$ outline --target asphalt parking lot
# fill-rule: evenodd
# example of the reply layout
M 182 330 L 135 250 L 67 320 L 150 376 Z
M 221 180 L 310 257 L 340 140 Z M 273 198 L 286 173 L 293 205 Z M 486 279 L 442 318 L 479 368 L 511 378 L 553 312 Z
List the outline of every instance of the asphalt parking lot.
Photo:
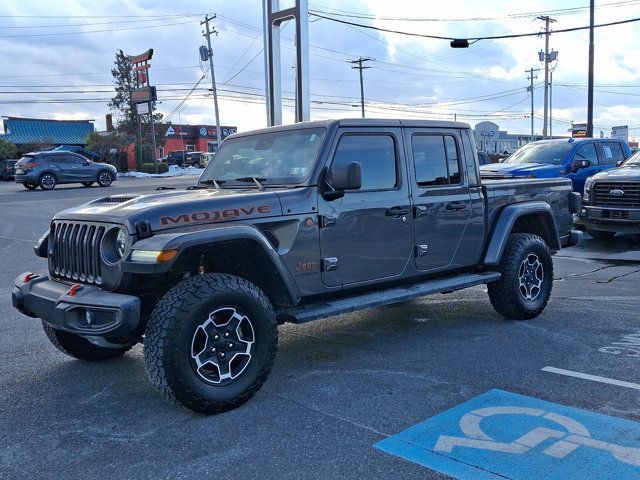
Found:
M 93 365 L 65 357 L 48 342 L 38 322 L 21 315 L 11 307 L 10 293 L 15 276 L 27 270 L 44 272 L 47 262 L 34 256 L 31 248 L 57 211 L 104 194 L 153 191 L 159 184 L 183 188 L 195 177 L 166 179 L 121 179 L 108 189 L 61 186 L 52 191 L 28 191 L 12 183 L 0 183 L 0 478 L 136 479 L 217 478 L 450 478 L 444 472 L 459 478 L 542 478 L 536 469 L 541 457 L 563 475 L 544 478 L 624 478 L 617 473 L 630 471 L 640 478 L 638 423 L 640 419 L 640 295 L 640 237 L 618 236 L 606 243 L 586 237 L 582 244 L 555 257 L 555 287 L 549 305 L 539 318 L 525 322 L 507 321 L 493 311 L 483 286 L 296 326 L 281 326 L 279 352 L 267 383 L 250 402 L 233 411 L 208 418 L 167 405 L 147 384 L 140 345 L 122 358 Z M 443 449 L 424 447 L 414 436 L 395 437 L 410 427 L 440 415 L 437 423 L 425 424 L 430 434 L 451 435 L 466 411 L 468 419 L 490 416 L 482 407 L 495 408 L 502 401 L 518 403 L 521 412 L 558 421 L 560 414 L 575 420 L 566 428 L 581 431 L 575 422 L 589 430 L 566 438 L 545 424 L 523 424 L 507 419 L 487 439 L 471 428 L 463 431 L 486 462 L 497 450 L 515 460 L 508 476 L 471 457 L 448 457 Z M 537 443 L 519 438 L 537 426 L 547 427 L 547 437 Z M 590 474 L 572 477 L 575 466 L 587 463 Z M 514 446 L 511 451 L 498 449 L 497 444 Z

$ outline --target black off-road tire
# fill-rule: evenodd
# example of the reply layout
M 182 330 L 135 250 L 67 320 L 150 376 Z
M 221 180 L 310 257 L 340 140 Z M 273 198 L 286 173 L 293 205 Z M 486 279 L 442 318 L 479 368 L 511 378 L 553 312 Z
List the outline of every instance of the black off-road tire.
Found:
M 98 172 L 97 177 L 97 182 L 100 187 L 109 187 L 114 180 L 114 177 L 112 173 L 107 170 L 102 170 Z
M 93 344 L 86 339 L 80 336 L 71 333 L 56 329 L 43 322 L 43 328 L 46 335 L 54 346 L 64 353 L 71 357 L 89 362 L 107 360 L 119 357 L 125 354 L 134 345 L 127 345 L 122 348 L 107 348 L 98 346 Z
M 38 184 L 42 190 L 53 190 L 57 184 L 57 180 L 55 175 L 51 173 L 47 172 L 42 174 L 39 179 Z
M 535 318 L 544 310 L 551 294 L 553 281 L 553 262 L 547 245 L 543 239 L 537 235 L 524 233 L 514 233 L 509 236 L 498 270 L 502 275 L 500 280 L 488 284 L 488 291 L 491 304 L 497 312 L 508 318 L 519 320 L 525 320 Z M 534 299 L 526 299 L 520 288 L 520 273 L 523 262 L 531 256 L 535 256 L 539 261 L 543 269 L 541 273 L 542 281 L 538 293 Z
M 614 237 L 616 233 L 616 232 L 600 230 L 591 229 L 587 229 L 587 233 L 591 236 L 596 239 L 610 239 Z
M 94 182 L 82 182 L 82 185 L 85 187 L 90 187 L 92 186 Z
M 277 324 L 275 312 L 268 298 L 258 287 L 244 279 L 226 274 L 205 274 L 188 278 L 171 288 L 162 298 L 153 311 L 146 329 L 144 348 L 145 367 L 150 381 L 164 397 L 190 410 L 205 414 L 215 414 L 236 408 L 251 398 L 260 388 L 266 379 L 272 367 L 277 349 Z M 237 309 L 250 319 L 254 334 L 250 362 L 230 383 L 214 385 L 203 380 L 193 365 L 193 343 L 196 330 L 214 312 L 222 308 Z
M 27 182 L 22 184 L 28 190 L 34 190 L 39 186 L 36 184 Z

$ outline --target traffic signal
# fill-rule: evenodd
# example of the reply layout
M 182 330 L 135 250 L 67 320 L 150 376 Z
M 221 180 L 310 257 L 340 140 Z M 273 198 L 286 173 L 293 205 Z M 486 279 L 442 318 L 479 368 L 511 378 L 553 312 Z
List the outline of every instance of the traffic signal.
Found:
M 452 48 L 468 48 L 469 46 L 469 41 L 466 39 L 455 39 L 450 42 L 451 49 Z

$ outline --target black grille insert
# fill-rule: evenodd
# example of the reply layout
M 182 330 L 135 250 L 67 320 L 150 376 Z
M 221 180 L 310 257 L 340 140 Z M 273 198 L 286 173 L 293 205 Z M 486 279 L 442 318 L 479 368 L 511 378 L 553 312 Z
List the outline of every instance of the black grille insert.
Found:
M 106 226 L 68 221 L 56 221 L 52 226 L 49 239 L 51 243 L 50 264 L 50 274 L 55 277 L 87 283 L 102 284 L 101 269 L 100 244 L 106 230 Z
M 592 205 L 602 207 L 625 208 L 640 208 L 640 182 L 595 182 L 592 188 Z

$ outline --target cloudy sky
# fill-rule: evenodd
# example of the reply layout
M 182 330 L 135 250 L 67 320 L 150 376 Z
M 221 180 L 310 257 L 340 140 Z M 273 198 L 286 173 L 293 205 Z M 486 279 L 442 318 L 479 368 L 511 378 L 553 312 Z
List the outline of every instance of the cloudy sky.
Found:
M 213 40 L 215 71 L 219 89 L 221 122 L 245 130 L 266 126 L 261 0 L 152 0 L 66 0 L 62 2 L 27 0 L 3 0 L 0 15 L 0 115 L 64 119 L 95 119 L 97 128 L 102 130 L 112 87 L 110 72 L 117 48 L 133 55 L 154 47 L 151 80 L 158 88 L 161 101 L 157 108 L 177 123 L 214 123 L 213 102 L 208 91 L 211 81 L 206 65 L 199 64 L 198 47 L 204 43 L 200 22 L 206 13 L 218 15 L 214 22 L 218 34 Z M 588 25 L 588 0 L 541 1 L 451 0 L 444 2 L 409 0 L 314 0 L 309 4 L 311 119 L 359 116 L 359 77 L 347 61 L 363 56 L 372 58 L 364 74 L 367 117 L 455 118 L 473 124 L 489 118 L 511 133 L 530 133 L 530 102 L 526 69 L 540 68 L 534 83 L 535 131 L 542 131 L 544 73 L 537 52 L 544 47 L 544 37 L 478 41 L 466 49 L 451 49 L 448 41 L 408 36 L 352 26 L 321 18 L 315 14 L 383 29 L 460 38 L 538 32 L 544 24 L 535 17 L 547 14 L 558 21 L 551 26 L 557 30 Z M 611 126 L 630 125 L 630 139 L 640 139 L 640 22 L 595 29 L 595 56 L 594 133 L 609 136 Z M 549 45 L 559 53 L 553 76 L 553 134 L 564 134 L 571 122 L 586 122 L 587 109 L 588 30 L 553 34 Z M 640 1 L 596 1 L 596 24 L 640 18 Z M 283 91 L 286 105 L 292 105 L 294 75 L 293 25 L 286 25 L 282 34 Z M 291 108 L 285 108 L 285 123 L 293 120 Z M 293 0 L 281 0 L 281 6 L 288 6 Z

